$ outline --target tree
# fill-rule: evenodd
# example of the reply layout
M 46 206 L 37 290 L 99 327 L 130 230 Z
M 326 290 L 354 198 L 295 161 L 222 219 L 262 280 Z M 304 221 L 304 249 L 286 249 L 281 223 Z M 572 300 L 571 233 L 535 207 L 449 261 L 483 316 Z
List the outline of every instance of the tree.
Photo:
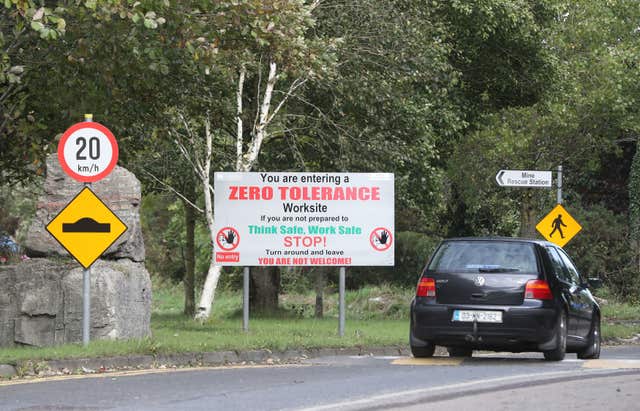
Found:
M 60 44 L 68 29 L 68 22 L 78 17 L 88 17 L 94 22 L 109 21 L 114 15 L 126 20 L 129 27 L 147 20 L 145 12 L 139 2 L 131 5 L 127 1 L 109 0 L 97 0 L 78 2 L 57 2 L 55 9 L 45 2 L 30 0 L 11 0 L 4 2 L 4 7 L 0 11 L 1 34 L 0 39 L 0 107 L 2 115 L 0 126 L 0 184 L 14 183 L 31 179 L 43 173 L 43 159 L 52 149 L 50 130 L 50 124 L 42 117 L 38 107 L 48 96 L 48 90 L 39 89 L 33 86 L 32 81 L 40 79 L 42 73 L 47 71 L 52 59 L 48 49 L 50 45 Z M 154 18 L 153 22 L 157 24 L 158 20 Z
M 619 174 L 626 175 L 632 151 L 625 146 L 636 138 L 639 123 L 637 106 L 638 92 L 633 65 L 637 58 L 637 34 L 633 16 L 637 16 L 640 10 L 626 2 L 580 2 L 555 1 L 547 3 L 554 11 L 553 18 L 538 35 L 544 37 L 545 54 L 552 57 L 554 72 L 542 99 L 527 107 L 508 107 L 484 117 L 460 144 L 451 161 L 452 178 L 463 193 L 467 218 L 484 227 L 499 227 L 514 221 L 511 209 L 519 209 L 519 233 L 534 234 L 535 218 L 553 202 L 552 196 L 536 195 L 530 198 L 530 191 L 520 190 L 520 198 L 514 197 L 512 189 L 500 189 L 500 194 L 514 202 L 505 208 L 497 196 L 493 175 L 501 168 L 531 168 L 554 170 L 558 164 L 565 167 L 565 195 L 578 194 L 583 202 L 593 204 L 604 202 L 620 211 L 626 208 L 625 181 Z M 480 181 L 461 172 L 471 162 L 473 170 L 483 170 Z M 462 187 L 469 178 L 475 181 L 480 192 Z M 471 151 L 480 153 L 481 163 L 467 155 Z
M 619 293 L 624 287 L 637 281 L 638 261 L 630 262 L 626 221 L 630 221 L 633 248 L 633 221 L 635 172 L 628 179 L 639 131 L 637 69 L 639 40 L 636 27 L 640 11 L 637 5 L 627 1 L 595 2 L 550 1 L 555 14 L 552 22 L 544 32 L 544 43 L 554 59 L 555 74 L 542 99 L 529 107 L 510 107 L 484 117 L 470 134 L 459 143 L 459 147 L 450 161 L 451 178 L 459 183 L 466 208 L 464 215 L 477 232 L 482 227 L 487 234 L 507 234 L 532 232 L 536 219 L 529 216 L 542 217 L 554 203 L 554 194 L 535 191 L 533 198 L 523 197 L 525 191 L 496 187 L 493 177 L 500 168 L 534 168 L 552 170 L 563 164 L 565 172 L 563 180 L 565 202 L 583 225 L 583 231 L 567 246 L 573 249 L 578 265 L 606 279 L 614 291 Z M 475 170 L 472 175 L 462 170 Z M 470 158 L 469 152 L 479 153 Z
M 636 149 L 629 178 L 629 221 L 631 246 L 635 254 L 636 269 L 640 272 L 640 150 Z
M 394 171 L 396 178 L 396 210 L 403 216 L 397 220 L 403 229 L 409 226 L 431 226 L 438 208 L 425 207 L 424 204 L 438 204 L 441 173 L 437 170 L 438 154 L 436 147 L 438 141 L 459 129 L 460 112 L 448 96 L 455 87 L 457 75 L 447 61 L 448 46 L 444 40 L 444 29 L 427 6 L 413 1 L 334 0 L 322 2 L 318 8 L 316 31 L 326 37 L 340 39 L 336 55 L 338 63 L 333 74 L 309 83 L 302 94 L 293 97 L 296 103 L 290 106 L 285 116 L 282 137 L 275 141 L 263 158 L 263 163 L 278 164 L 286 157 L 295 159 L 295 169 L 303 171 Z
M 175 15 L 183 15 L 188 22 L 189 34 L 183 43 L 197 61 L 201 61 L 203 74 L 212 72 L 235 90 L 235 109 L 233 115 L 222 115 L 216 124 L 213 112 L 205 107 L 200 116 L 188 118 L 182 113 L 176 113 L 174 130 L 181 130 L 172 135 L 182 154 L 191 164 L 203 187 L 205 216 L 213 244 L 215 240 L 211 177 L 212 162 L 214 158 L 214 144 L 228 145 L 229 123 L 235 123 L 234 144 L 235 159 L 233 168 L 237 171 L 250 171 L 256 165 L 261 148 L 268 136 L 268 127 L 274 123 L 278 114 L 290 97 L 311 78 L 320 75 L 331 51 L 325 43 L 308 32 L 313 23 L 311 13 L 318 3 L 307 4 L 301 1 L 285 1 L 275 0 L 267 2 L 247 1 L 221 2 L 197 8 L 188 3 Z M 196 316 L 202 320 L 209 316 L 221 270 L 212 258 Z M 250 93 L 245 88 L 246 84 L 254 85 Z M 277 88 L 278 79 L 285 86 L 281 89 Z

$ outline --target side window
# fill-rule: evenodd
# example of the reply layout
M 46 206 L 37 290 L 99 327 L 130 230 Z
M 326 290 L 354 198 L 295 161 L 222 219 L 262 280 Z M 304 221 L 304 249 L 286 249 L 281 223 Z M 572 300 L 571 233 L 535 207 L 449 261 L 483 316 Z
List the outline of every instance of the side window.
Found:
M 554 247 L 546 247 L 549 256 L 551 261 L 554 272 L 559 280 L 563 281 L 567 283 L 571 283 L 572 281 L 567 269 L 564 264 L 560 256 Z
M 576 285 L 580 285 L 581 281 L 580 276 L 578 272 L 570 258 L 562 250 L 558 250 L 559 254 L 563 261 L 566 267 L 571 278 L 571 282 Z

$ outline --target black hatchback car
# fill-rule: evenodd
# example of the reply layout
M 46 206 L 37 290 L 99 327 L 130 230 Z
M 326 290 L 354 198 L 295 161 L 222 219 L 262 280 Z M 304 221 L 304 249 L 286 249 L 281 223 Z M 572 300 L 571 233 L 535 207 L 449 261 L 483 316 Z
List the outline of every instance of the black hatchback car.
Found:
M 600 358 L 600 308 L 588 289 L 599 285 L 599 279 L 585 281 L 563 249 L 549 242 L 514 238 L 456 238 L 442 241 L 423 271 L 418 283 L 416 295 L 411 304 L 410 345 L 414 357 L 431 357 L 437 345 L 446 346 L 451 356 L 471 356 L 473 349 L 516 352 L 529 351 L 541 351 L 547 360 L 556 361 L 563 360 L 566 352 L 576 352 L 578 357 L 583 359 Z

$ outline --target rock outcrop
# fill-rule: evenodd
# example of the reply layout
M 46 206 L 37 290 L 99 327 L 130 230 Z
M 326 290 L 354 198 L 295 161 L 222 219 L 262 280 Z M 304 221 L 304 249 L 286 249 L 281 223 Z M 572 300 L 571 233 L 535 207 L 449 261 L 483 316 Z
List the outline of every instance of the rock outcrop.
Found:
M 45 346 L 82 341 L 82 310 L 83 269 L 46 230 L 46 225 L 83 189 L 83 184 L 69 178 L 60 167 L 56 154 L 47 158 L 47 173 L 43 195 L 39 198 L 35 217 L 30 225 L 24 247 L 31 259 L 11 265 L 0 265 L 0 347 L 20 345 Z M 129 228 L 91 267 L 91 301 L 90 340 L 142 338 L 150 335 L 151 289 L 150 277 L 144 265 L 145 252 L 140 223 L 139 207 L 141 203 L 140 183 L 132 173 L 121 167 L 116 167 L 110 175 L 91 186 L 92 190 Z
M 4 284 L 0 291 L 0 346 L 26 345 L 45 346 L 82 341 L 82 268 L 76 262 L 58 261 L 37 258 L 13 265 L 0 266 L 0 283 Z M 142 338 L 148 336 L 150 331 L 151 287 L 149 276 L 143 264 L 126 259 L 113 261 L 99 260 L 91 268 L 91 310 L 90 339 L 115 339 Z
M 140 224 L 140 218 L 139 207 L 141 203 L 141 190 L 140 183 L 133 173 L 118 165 L 106 178 L 92 184 L 91 189 L 125 224 L 129 229 L 103 254 L 103 258 L 112 259 L 120 259 L 125 258 L 139 262 L 144 261 L 145 255 L 144 244 Z M 47 175 L 44 186 L 44 192 L 38 201 L 36 214 L 28 230 L 26 241 L 23 245 L 30 257 L 68 256 L 66 250 L 46 231 L 45 227 L 82 189 L 85 185 L 68 177 L 62 169 L 56 155 L 50 155 L 47 159 Z

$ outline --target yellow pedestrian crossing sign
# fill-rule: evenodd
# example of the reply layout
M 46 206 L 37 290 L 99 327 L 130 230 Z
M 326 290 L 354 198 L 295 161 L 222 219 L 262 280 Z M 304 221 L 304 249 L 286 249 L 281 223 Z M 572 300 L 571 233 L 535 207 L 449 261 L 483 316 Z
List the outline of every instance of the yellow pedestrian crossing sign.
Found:
M 85 268 L 89 268 L 127 229 L 126 225 L 86 186 L 46 227 L 47 231 Z
M 536 226 L 537 231 L 547 240 L 554 243 L 559 246 L 562 247 L 572 239 L 582 228 L 580 224 L 565 210 L 559 203 L 555 208 L 540 221 Z

